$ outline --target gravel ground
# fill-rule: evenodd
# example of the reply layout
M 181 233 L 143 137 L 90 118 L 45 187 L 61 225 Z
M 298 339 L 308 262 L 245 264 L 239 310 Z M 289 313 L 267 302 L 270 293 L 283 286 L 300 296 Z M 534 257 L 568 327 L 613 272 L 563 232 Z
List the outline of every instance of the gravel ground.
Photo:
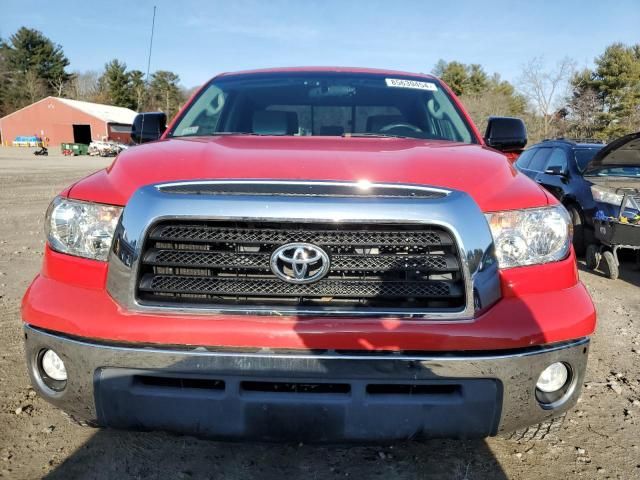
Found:
M 67 158 L 54 154 L 46 158 L 34 157 L 30 150 L 0 149 L 0 478 L 107 479 L 152 478 L 205 479 L 358 478 L 413 479 L 448 478 L 457 479 L 554 478 L 640 478 L 640 277 L 632 261 L 623 264 L 621 279 L 612 281 L 581 269 L 581 276 L 592 294 L 599 313 L 599 327 L 592 344 L 589 368 L 581 400 L 571 413 L 557 440 L 523 445 L 496 438 L 477 441 L 435 441 L 378 446 L 319 446 L 213 442 L 159 433 L 137 433 L 83 428 L 70 423 L 62 413 L 37 397 L 30 387 L 23 359 L 20 312 L 21 296 L 40 266 L 43 243 L 43 214 L 51 198 L 65 186 L 87 174 L 108 164 L 108 159 L 84 157 Z

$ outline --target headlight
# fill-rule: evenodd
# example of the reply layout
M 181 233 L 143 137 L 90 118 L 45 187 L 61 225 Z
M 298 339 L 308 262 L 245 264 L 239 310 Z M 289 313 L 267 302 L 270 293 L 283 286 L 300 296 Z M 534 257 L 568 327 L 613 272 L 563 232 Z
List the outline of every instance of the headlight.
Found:
M 623 199 L 623 195 L 618 194 L 613 190 L 595 185 L 592 185 L 591 188 L 593 199 L 597 202 L 605 203 L 617 206 L 621 206 Z
M 623 193 L 617 193 L 615 189 L 595 185 L 591 185 L 591 190 L 593 198 L 596 202 L 605 203 L 620 207 L 623 201 L 624 195 Z M 640 206 L 632 195 L 628 200 L 626 207 L 639 210 Z
M 488 213 L 486 217 L 490 227 L 494 241 L 496 255 L 500 268 L 504 268 L 545 263 L 560 260 L 566 257 L 570 248 L 572 233 L 572 225 L 570 217 L 565 208 L 560 205 L 549 207 Z
M 87 258 L 106 261 L 108 255 L 117 222 L 122 211 L 121 207 L 91 203 L 57 197 L 51 204 L 47 212 L 45 222 L 46 235 L 50 246 L 56 251 Z

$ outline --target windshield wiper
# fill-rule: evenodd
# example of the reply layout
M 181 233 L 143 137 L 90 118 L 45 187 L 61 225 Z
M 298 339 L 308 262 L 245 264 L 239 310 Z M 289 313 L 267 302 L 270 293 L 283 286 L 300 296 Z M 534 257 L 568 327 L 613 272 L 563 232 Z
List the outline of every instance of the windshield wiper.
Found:
M 384 138 L 417 138 L 403 135 L 398 135 L 381 133 L 365 132 L 357 132 L 355 133 L 343 133 L 340 137 L 347 138 L 352 137 L 356 138 L 361 137 Z
M 267 136 L 269 135 L 252 132 L 232 132 L 222 131 L 220 132 L 213 132 L 208 134 L 208 136 L 232 136 L 236 135 L 251 136 Z

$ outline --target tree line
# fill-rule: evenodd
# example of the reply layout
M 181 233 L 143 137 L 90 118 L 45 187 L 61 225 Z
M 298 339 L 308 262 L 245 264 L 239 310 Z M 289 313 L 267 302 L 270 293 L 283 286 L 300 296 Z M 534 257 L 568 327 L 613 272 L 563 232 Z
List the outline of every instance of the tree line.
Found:
M 180 84 L 180 78 L 175 72 L 160 70 L 152 73 L 147 80 L 141 70 L 128 70 L 126 64 L 117 59 L 107 62 L 102 71 L 70 72 L 68 68 L 70 63 L 61 46 L 55 43 L 37 30 L 22 27 L 6 40 L 0 39 L 0 117 L 48 96 L 55 96 L 124 107 L 139 111 L 165 111 L 170 119 L 179 109 L 185 101 L 189 93 Z
M 504 115 L 521 117 L 525 120 L 531 142 L 536 142 L 546 138 L 564 137 L 607 141 L 640 130 L 640 44 L 628 46 L 620 43 L 614 43 L 606 47 L 605 51 L 595 59 L 593 68 L 577 69 L 574 60 L 564 58 L 549 67 L 541 57 L 533 58 L 521 67 L 521 72 L 514 84 L 501 80 L 498 74 L 488 75 L 480 64 L 466 65 L 456 61 L 448 62 L 440 59 L 432 72 L 446 82 L 461 99 L 482 132 L 488 115 Z
M 522 66 L 519 77 L 512 83 L 502 79 L 498 73 L 488 74 L 481 65 L 441 60 L 433 67 L 433 73 L 444 80 L 460 98 L 482 132 L 490 115 L 504 115 L 522 117 L 526 122 L 531 142 L 561 136 L 572 138 L 592 138 L 606 141 L 625 134 L 640 130 L 640 44 L 630 46 L 613 42 L 595 59 L 593 68 L 578 69 L 572 59 L 566 58 L 553 65 L 547 65 L 542 57 L 534 58 Z M 72 72 L 68 70 L 70 64 L 61 47 L 37 30 L 22 27 L 6 40 L 0 39 L 0 117 L 50 95 L 126 107 L 138 111 L 164 111 L 171 119 L 191 93 L 180 86 L 180 78 L 176 73 L 162 70 L 155 72 L 147 79 L 141 70 L 128 70 L 126 64 L 117 59 L 107 62 L 102 71 Z

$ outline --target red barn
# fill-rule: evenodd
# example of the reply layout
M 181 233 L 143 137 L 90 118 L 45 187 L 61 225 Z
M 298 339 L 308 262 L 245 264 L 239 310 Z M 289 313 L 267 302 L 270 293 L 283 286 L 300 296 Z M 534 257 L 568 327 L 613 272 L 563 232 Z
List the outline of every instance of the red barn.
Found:
M 0 119 L 0 139 L 2 144 L 11 145 L 14 139 L 19 136 L 35 136 L 48 138 L 49 145 L 54 146 L 67 142 L 88 144 L 94 140 L 112 140 L 129 144 L 131 127 L 136 113 L 131 109 L 55 97 L 47 97 Z

